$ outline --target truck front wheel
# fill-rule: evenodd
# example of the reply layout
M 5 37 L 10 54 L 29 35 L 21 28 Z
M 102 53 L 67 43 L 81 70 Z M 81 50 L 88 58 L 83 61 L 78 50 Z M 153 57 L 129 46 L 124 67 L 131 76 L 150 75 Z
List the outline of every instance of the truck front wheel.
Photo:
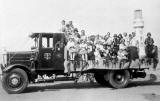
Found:
M 127 86 L 129 82 L 130 76 L 130 74 L 128 70 L 112 70 L 111 72 L 110 70 L 109 77 L 109 82 L 112 87 L 117 88 L 123 88 Z
M 17 94 L 23 92 L 28 85 L 28 77 L 25 71 L 21 69 L 17 68 L 15 69 L 14 69 L 9 72 L 3 74 L 2 79 L 2 85 L 5 91 L 10 94 Z

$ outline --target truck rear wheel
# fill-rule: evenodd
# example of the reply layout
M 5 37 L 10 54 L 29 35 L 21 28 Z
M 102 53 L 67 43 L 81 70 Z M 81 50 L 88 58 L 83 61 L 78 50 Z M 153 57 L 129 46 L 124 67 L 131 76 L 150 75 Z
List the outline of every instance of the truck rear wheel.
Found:
M 112 87 L 117 88 L 123 88 L 127 86 L 129 82 L 130 76 L 130 74 L 128 70 L 112 70 L 114 71 L 110 71 L 109 76 L 109 82 Z
M 108 81 L 104 78 L 104 74 L 99 74 L 95 73 L 94 75 L 95 79 L 97 82 L 98 83 L 103 86 L 108 86 Z
M 28 77 L 25 71 L 21 69 L 17 68 L 15 69 L 14 69 L 7 73 L 4 73 L 2 77 L 2 85 L 5 91 L 10 94 L 17 94 L 23 92 L 28 85 Z

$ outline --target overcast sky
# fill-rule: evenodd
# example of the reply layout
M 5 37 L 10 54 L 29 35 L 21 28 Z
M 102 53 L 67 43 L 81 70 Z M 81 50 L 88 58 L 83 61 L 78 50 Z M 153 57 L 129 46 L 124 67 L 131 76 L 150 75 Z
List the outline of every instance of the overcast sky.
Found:
M 31 45 L 28 37 L 31 33 L 36 32 L 57 32 L 60 27 L 61 20 L 68 20 L 66 21 L 72 20 L 74 25 L 79 29 L 85 29 L 88 34 L 104 34 L 108 32 L 115 33 L 119 33 L 126 32 L 130 33 L 134 31 L 133 26 L 133 18 L 134 10 L 138 9 L 142 9 L 145 26 L 144 27 L 144 34 L 146 35 L 147 32 L 151 32 L 155 41 L 156 45 L 160 46 L 159 44 L 160 42 L 160 0 L 0 0 L 0 48 L 5 47 L 9 50 L 13 51 L 18 50 L 29 50 Z

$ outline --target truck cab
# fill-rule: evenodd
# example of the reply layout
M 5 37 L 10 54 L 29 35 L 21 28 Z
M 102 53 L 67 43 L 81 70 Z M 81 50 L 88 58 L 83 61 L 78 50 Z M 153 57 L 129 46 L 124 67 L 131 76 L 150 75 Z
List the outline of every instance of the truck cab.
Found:
M 44 75 L 51 76 L 54 74 L 64 74 L 64 51 L 65 41 L 65 37 L 63 33 L 34 33 L 29 36 L 31 37 L 34 42 L 34 46 L 31 47 L 31 51 L 11 52 L 6 52 L 6 54 L 3 54 L 3 58 L 5 62 L 2 65 L 1 63 L 2 75 L 2 85 L 5 90 L 9 93 L 20 93 L 27 87 L 28 83 L 33 82 L 34 82 L 38 75 L 42 76 Z
M 64 49 L 65 41 L 64 43 L 65 39 L 64 34 L 60 33 L 33 33 L 30 37 L 34 39 L 35 41 L 35 46 L 31 48 L 33 49 L 31 50 L 37 51 L 37 56 L 34 57 L 36 62 L 35 70 L 38 72 L 44 71 L 48 72 L 47 71 L 53 72 L 56 71 L 63 72 L 64 70 L 64 64 L 63 66 L 64 58 Z

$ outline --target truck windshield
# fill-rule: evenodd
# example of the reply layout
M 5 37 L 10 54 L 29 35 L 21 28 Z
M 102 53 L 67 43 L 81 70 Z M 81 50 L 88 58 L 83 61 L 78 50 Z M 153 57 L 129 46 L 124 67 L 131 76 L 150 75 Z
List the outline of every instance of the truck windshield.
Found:
M 38 45 L 39 41 L 37 37 L 36 37 L 32 39 L 33 44 L 34 43 L 31 48 L 31 50 L 36 49 L 39 47 L 39 43 Z M 33 43 L 33 41 L 34 41 L 34 42 Z

